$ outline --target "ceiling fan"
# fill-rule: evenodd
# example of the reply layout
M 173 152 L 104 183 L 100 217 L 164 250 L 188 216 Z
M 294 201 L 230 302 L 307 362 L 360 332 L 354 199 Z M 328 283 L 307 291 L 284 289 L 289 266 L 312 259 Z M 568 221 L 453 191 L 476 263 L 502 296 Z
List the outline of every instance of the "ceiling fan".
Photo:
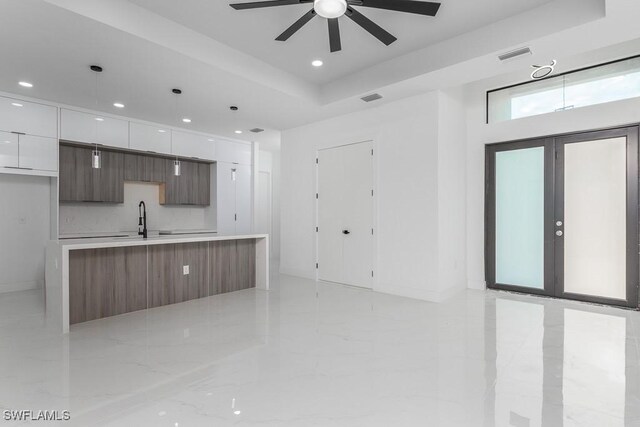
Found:
M 398 39 L 352 7 L 359 6 L 431 16 L 435 16 L 440 8 L 441 3 L 412 0 L 269 0 L 264 1 L 230 4 L 234 9 L 238 10 L 313 3 L 313 8 L 294 23 L 275 39 L 279 41 L 286 41 L 309 21 L 317 15 L 327 19 L 328 24 L 330 52 L 341 51 L 341 42 L 339 30 L 338 18 L 345 15 L 363 28 L 387 46 Z

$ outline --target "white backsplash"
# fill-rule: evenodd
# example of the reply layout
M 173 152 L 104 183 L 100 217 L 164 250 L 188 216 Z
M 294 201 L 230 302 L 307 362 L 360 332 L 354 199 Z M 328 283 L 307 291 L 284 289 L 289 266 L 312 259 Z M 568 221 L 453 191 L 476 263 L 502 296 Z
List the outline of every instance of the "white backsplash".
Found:
M 138 231 L 138 205 L 141 200 L 145 202 L 147 210 L 147 225 L 149 230 L 200 229 L 211 229 L 216 227 L 209 219 L 209 208 L 186 206 L 161 206 L 159 202 L 159 185 L 150 183 L 126 182 L 124 188 L 124 204 L 86 203 L 60 203 L 60 235 L 68 234 L 125 231 Z

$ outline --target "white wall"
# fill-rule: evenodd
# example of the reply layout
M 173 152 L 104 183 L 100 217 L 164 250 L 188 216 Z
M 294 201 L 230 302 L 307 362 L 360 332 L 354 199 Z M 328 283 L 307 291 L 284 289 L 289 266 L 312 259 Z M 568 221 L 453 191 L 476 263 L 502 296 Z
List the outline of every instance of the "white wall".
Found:
M 465 103 L 467 107 L 467 132 L 468 136 L 467 147 L 467 254 L 468 288 L 485 289 L 484 268 L 484 144 L 565 133 L 585 131 L 594 129 L 640 123 L 640 99 L 632 99 L 508 121 L 492 124 L 485 124 L 485 90 L 501 86 L 495 82 L 485 83 L 472 84 L 465 88 Z
M 285 131 L 282 135 L 281 159 L 282 163 L 281 198 L 281 272 L 315 279 L 316 252 L 315 247 L 315 157 L 318 149 L 373 139 L 375 152 L 377 221 L 375 234 L 377 250 L 374 283 L 374 290 L 401 295 L 437 301 L 465 285 L 464 237 L 464 227 L 455 231 L 450 225 L 464 217 L 465 193 L 458 188 L 464 184 L 464 176 L 449 180 L 456 172 L 464 169 L 464 158 L 457 163 L 451 160 L 458 153 L 464 153 L 463 125 L 439 134 L 439 103 L 451 109 L 442 117 L 443 123 L 458 122 L 463 114 L 461 103 L 462 95 L 432 92 L 382 106 Z M 456 193 L 441 196 L 456 199 L 440 205 L 441 193 L 451 187 L 457 189 Z M 443 226 L 453 232 L 441 241 L 439 228 L 441 218 Z M 439 267 L 441 244 L 446 251 L 444 268 Z M 439 162 L 452 166 L 452 171 L 440 171 Z M 447 272 L 451 264 L 456 266 L 456 273 Z M 455 208 L 459 212 L 448 212 Z
M 259 172 L 268 172 L 271 177 L 271 193 L 272 219 L 270 241 L 271 249 L 270 258 L 273 260 L 280 260 L 280 151 L 267 151 L 261 150 L 259 153 L 259 163 L 258 168 Z M 258 215 L 257 211 L 255 214 Z
M 120 204 L 86 203 L 61 203 L 59 208 L 60 224 L 60 234 L 90 233 L 95 232 L 132 231 L 138 231 L 138 205 L 141 200 L 145 201 L 147 210 L 148 230 L 170 229 L 215 229 L 215 217 L 211 218 L 211 210 L 215 211 L 215 201 L 211 200 L 213 208 L 186 206 L 162 206 L 159 202 L 159 185 L 151 183 L 140 183 L 126 182 L 124 188 L 124 203 Z
M 45 177 L 24 176 L 18 175 L 0 174 L 0 235 L 0 292 L 38 288 L 43 287 L 44 277 L 45 248 L 50 236 L 50 179 Z
M 438 158 L 438 204 L 439 208 L 438 229 L 439 253 L 439 276 L 441 291 L 445 295 L 446 289 L 458 289 L 466 287 L 467 283 L 466 268 L 466 163 L 466 147 L 467 135 L 465 123 L 466 119 L 465 98 L 463 89 L 439 91 Z

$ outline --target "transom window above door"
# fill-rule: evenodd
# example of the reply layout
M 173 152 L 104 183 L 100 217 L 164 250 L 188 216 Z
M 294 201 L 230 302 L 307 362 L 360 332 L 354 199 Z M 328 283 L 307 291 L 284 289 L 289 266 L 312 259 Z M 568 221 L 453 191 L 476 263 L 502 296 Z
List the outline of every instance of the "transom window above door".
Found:
M 626 59 L 570 72 L 539 80 L 519 84 L 487 92 L 487 123 L 493 123 L 594 105 L 631 98 L 640 97 L 640 56 Z

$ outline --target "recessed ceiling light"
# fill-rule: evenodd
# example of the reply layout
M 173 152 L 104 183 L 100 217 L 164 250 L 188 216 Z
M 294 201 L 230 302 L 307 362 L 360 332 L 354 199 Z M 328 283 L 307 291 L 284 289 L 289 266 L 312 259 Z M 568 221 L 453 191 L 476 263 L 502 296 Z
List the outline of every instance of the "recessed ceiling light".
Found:
M 25 81 L 20 81 L 19 84 L 20 86 L 28 88 L 32 88 L 33 86 L 33 84 Z
M 317 67 L 321 67 L 323 65 L 323 61 L 321 60 L 313 60 L 311 63 L 312 66 Z
M 160 133 L 166 133 L 166 130 L 160 129 L 157 131 Z
M 104 118 L 98 117 L 95 118 L 96 121 L 100 121 L 100 122 L 104 121 Z
M 235 130 L 235 133 L 238 134 L 242 134 L 242 131 L 240 130 Z
M 11 104 L 12 106 L 19 107 L 23 107 L 23 104 L 17 103 L 15 102 Z
M 191 123 L 191 119 L 189 118 L 184 118 L 181 120 L 185 123 Z
M 125 106 L 124 104 L 117 102 L 113 104 L 114 107 L 119 108 L 124 108 Z

